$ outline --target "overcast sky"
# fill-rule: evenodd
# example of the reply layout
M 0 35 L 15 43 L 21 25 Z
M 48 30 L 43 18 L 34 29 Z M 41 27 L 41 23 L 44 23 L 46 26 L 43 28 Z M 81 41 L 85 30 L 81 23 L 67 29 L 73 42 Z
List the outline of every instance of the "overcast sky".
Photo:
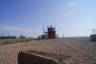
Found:
M 59 34 L 59 36 L 62 36 L 64 33 L 64 36 L 68 37 L 71 36 L 89 36 L 91 32 L 91 29 L 96 28 L 96 0 L 0 0 L 0 33 L 4 33 L 6 36 L 9 32 L 11 34 L 9 35 L 14 35 L 18 36 L 20 34 L 27 36 L 35 37 L 40 34 L 42 33 L 43 25 L 46 31 L 47 26 L 51 25 L 56 26 L 57 34 Z

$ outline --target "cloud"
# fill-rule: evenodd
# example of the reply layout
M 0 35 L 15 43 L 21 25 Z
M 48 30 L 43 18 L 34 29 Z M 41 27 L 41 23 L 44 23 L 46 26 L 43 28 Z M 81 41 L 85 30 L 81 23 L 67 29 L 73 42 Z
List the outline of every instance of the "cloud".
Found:
M 20 28 L 20 27 L 14 27 L 14 26 L 2 25 L 0 24 L 0 31 L 4 30 L 9 32 L 13 32 L 13 34 L 17 34 L 18 33 L 18 34 L 22 34 L 28 37 L 37 37 L 39 35 L 43 33 L 39 29 L 38 30 L 37 29 L 31 29 L 31 28 Z M 12 34 L 12 33 L 11 34 Z
M 11 26 L 4 25 L 0 25 L 0 30 L 6 30 L 18 32 L 33 32 L 32 29 L 24 28 L 15 27 Z
M 74 8 L 77 4 L 78 3 L 73 1 L 71 2 L 67 2 L 66 5 L 67 8 Z
M 77 2 L 75 1 L 67 1 L 65 5 L 66 7 L 65 6 L 64 16 L 71 16 L 75 15 L 75 11 L 77 4 Z
M 29 28 L 24 28 L 11 26 L 5 25 L 1 25 L 0 23 L 0 31 L 3 31 L 4 30 L 9 33 L 11 32 L 11 35 L 13 32 L 14 35 L 19 36 L 21 34 L 26 36 L 27 37 L 36 37 L 41 34 L 42 34 L 41 30 L 40 29 L 36 29 L 32 28 L 33 29 Z
M 75 13 L 73 12 L 68 11 L 70 12 L 66 12 L 65 11 L 64 16 L 71 16 L 75 15 Z

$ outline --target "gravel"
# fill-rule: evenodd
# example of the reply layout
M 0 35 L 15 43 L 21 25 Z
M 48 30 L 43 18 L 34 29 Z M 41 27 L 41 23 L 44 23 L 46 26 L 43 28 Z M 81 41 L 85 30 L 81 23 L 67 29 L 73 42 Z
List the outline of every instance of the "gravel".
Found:
M 71 56 L 77 63 L 78 64 L 96 64 L 96 42 L 94 41 L 90 41 L 90 39 L 88 38 L 66 38 L 64 39 L 58 39 L 42 40 L 38 41 L 40 40 L 35 40 L 27 42 L 22 43 L 12 44 L 4 45 L 0 46 L 0 64 L 18 64 L 17 57 L 17 56 L 20 51 L 27 50 L 33 50 L 42 51 L 50 53 L 59 54 L 57 55 Z

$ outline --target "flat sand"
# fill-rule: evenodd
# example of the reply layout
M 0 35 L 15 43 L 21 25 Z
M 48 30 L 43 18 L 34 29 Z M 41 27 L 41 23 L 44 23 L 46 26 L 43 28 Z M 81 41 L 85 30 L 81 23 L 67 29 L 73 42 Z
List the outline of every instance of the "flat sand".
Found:
M 0 64 L 18 64 L 17 57 L 17 56 L 20 51 L 27 50 L 33 50 L 42 51 L 50 53 L 54 53 L 59 55 L 70 56 L 78 63 L 76 64 L 96 64 L 96 41 L 90 41 L 90 39 L 88 38 L 84 38 L 85 37 L 81 38 L 70 38 L 58 39 L 42 40 L 35 40 L 27 42 L 22 43 L 12 44 L 4 45 L 0 46 Z

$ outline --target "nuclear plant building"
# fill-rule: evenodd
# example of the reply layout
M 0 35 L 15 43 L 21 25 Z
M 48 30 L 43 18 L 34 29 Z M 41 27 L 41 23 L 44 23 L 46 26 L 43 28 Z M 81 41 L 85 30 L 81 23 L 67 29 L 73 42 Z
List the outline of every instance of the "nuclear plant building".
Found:
M 56 34 L 55 27 L 52 27 L 52 25 L 47 28 L 47 32 L 44 32 L 44 28 L 43 31 L 43 35 L 39 36 L 39 39 L 55 39 L 56 38 Z
M 55 27 L 50 26 L 49 28 L 48 26 L 48 38 L 51 39 L 56 38 L 56 34 Z

